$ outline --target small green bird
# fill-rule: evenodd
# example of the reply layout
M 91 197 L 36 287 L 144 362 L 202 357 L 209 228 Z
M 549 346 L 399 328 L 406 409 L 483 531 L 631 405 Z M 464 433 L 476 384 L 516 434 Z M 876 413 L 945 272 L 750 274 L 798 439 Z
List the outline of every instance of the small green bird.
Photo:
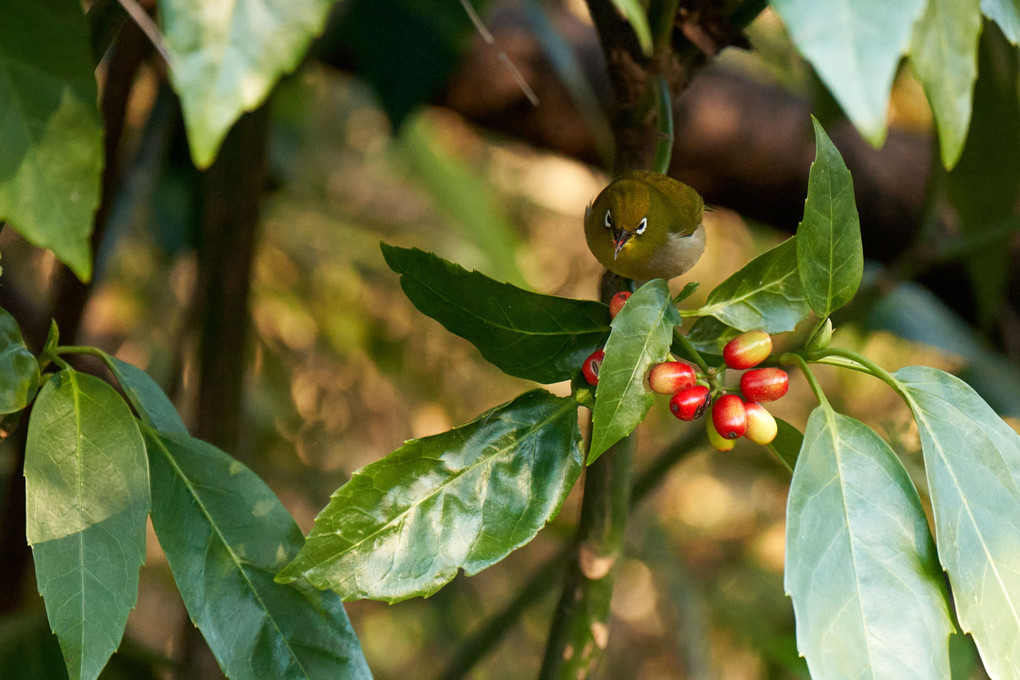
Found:
M 701 258 L 705 245 L 705 232 L 702 222 L 704 203 L 700 195 L 690 186 L 658 173 L 647 171 L 636 171 L 625 174 L 605 187 L 586 210 L 584 221 L 585 236 L 591 252 L 609 270 L 623 277 L 643 281 L 656 278 L 671 279 L 688 271 Z

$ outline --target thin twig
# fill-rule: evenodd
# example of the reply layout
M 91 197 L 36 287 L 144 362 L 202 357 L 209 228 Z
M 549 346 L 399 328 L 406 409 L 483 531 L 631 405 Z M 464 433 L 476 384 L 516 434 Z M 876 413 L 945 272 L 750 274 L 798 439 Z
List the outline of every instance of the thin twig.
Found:
M 136 0 L 118 0 L 119 3 L 151 42 L 153 46 L 160 54 L 167 63 L 171 64 L 171 56 L 161 32 L 157 25 L 144 9 L 140 6 Z
M 496 46 L 494 37 L 484 24 L 480 17 L 468 0 L 459 0 L 482 39 L 491 47 L 497 50 L 498 56 L 529 101 L 534 106 L 539 106 L 539 100 L 537 96 L 506 52 Z

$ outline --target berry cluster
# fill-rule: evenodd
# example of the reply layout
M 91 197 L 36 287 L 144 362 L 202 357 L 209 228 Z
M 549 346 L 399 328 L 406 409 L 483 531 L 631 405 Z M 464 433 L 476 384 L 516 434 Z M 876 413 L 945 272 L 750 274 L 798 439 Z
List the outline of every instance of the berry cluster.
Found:
M 654 392 L 671 395 L 670 410 L 679 419 L 689 421 L 699 418 L 711 407 L 711 417 L 706 423 L 710 441 L 717 450 L 726 451 L 734 447 L 736 439 L 742 436 L 758 444 L 765 445 L 774 439 L 778 431 L 776 420 L 760 402 L 776 401 L 788 391 L 788 374 L 778 367 L 754 368 L 768 357 L 772 349 L 771 337 L 763 331 L 748 331 L 731 340 L 724 348 L 723 358 L 727 367 L 740 370 L 749 369 L 741 377 L 739 394 L 726 391 L 706 376 L 684 362 L 672 361 L 654 365 L 649 374 L 649 386 Z

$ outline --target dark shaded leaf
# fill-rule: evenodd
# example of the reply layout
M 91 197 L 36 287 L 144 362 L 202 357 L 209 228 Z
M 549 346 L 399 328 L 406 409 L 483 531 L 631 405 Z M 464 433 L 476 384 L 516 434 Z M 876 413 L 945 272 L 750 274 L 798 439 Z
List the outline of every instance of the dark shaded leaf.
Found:
M 466 339 L 478 348 L 484 358 L 508 374 L 542 383 L 550 383 L 568 379 L 579 370 L 584 359 L 604 344 L 609 332 L 608 306 L 593 301 L 577 300 L 533 293 L 491 279 L 477 272 L 470 272 L 431 253 L 381 244 L 383 255 L 389 267 L 401 276 L 400 282 L 405 293 L 418 310 L 436 320 L 451 332 Z
M 34 355 L 27 349 L 22 338 L 19 326 L 12 316 L 4 310 L 0 308 L 0 414 L 9 414 L 23 409 L 34 397 L 40 381 L 39 365 Z
M 560 398 L 541 390 L 526 393 L 509 403 L 492 410 L 468 424 L 435 436 L 409 441 L 388 456 L 355 472 L 350 481 L 338 490 L 318 517 L 299 556 L 277 576 L 283 583 L 304 579 L 317 587 L 333 589 L 345 599 L 370 598 L 392 602 L 436 592 L 462 569 L 470 576 L 504 558 L 507 554 L 530 541 L 547 522 L 553 519 L 582 470 L 581 436 L 577 424 L 577 402 L 571 398 Z
M 647 384 L 647 375 L 653 364 L 667 360 L 675 326 L 682 321 L 673 303 L 667 285 L 662 279 L 656 279 L 643 285 L 631 296 L 612 322 L 612 330 L 605 349 L 606 354 L 600 371 L 593 416 L 591 441 L 587 462 L 589 466 L 608 448 L 632 432 L 644 417 L 654 401 L 654 396 Z
M 804 435 L 794 426 L 780 418 L 776 418 L 778 429 L 777 436 L 767 447 L 776 455 L 784 466 L 792 473 L 795 468 L 797 459 L 802 446 Z
M 177 432 L 187 434 L 187 429 L 169 398 L 146 372 L 122 360 L 106 355 L 104 359 L 128 397 L 132 405 L 146 424 L 155 429 L 165 432 Z
M 825 318 L 848 302 L 857 290 L 863 277 L 863 252 L 858 213 L 854 199 L 852 178 L 838 151 L 826 134 L 820 123 L 812 116 L 816 142 L 816 157 L 810 168 L 807 196 L 803 220 L 798 227 L 796 241 L 798 268 L 805 296 L 812 310 L 821 318 Z
M 973 635 L 988 674 L 994 678 L 1020 678 L 1015 656 L 1020 635 L 1020 435 L 1010 427 L 963 381 L 938 369 L 916 366 L 900 369 L 896 374 L 919 429 L 934 517 L 939 558 L 950 579 L 961 629 Z
M 46 382 L 39 394 L 30 417 L 25 459 L 27 538 L 32 547 L 38 588 L 45 600 L 50 625 L 58 637 L 70 678 L 96 678 L 120 643 L 130 610 L 137 600 L 139 570 L 144 560 L 146 519 L 150 500 L 144 445 L 135 420 L 125 402 L 113 388 L 97 378 L 65 369 Z
M 273 581 L 274 573 L 298 552 L 303 538 L 294 520 L 268 487 L 247 467 L 210 444 L 176 433 L 157 433 L 148 429 L 146 439 L 151 469 L 153 526 L 193 623 L 200 629 L 225 673 L 232 679 L 359 679 L 372 677 L 339 598 L 298 584 L 284 585 Z
M 919 497 L 902 464 L 885 441 L 863 423 L 837 413 L 824 404 L 810 415 L 788 497 L 785 587 L 792 598 L 796 615 L 798 646 L 815 680 L 844 680 L 848 678 L 943 680 L 949 676 L 948 636 L 953 631 L 942 576 Z

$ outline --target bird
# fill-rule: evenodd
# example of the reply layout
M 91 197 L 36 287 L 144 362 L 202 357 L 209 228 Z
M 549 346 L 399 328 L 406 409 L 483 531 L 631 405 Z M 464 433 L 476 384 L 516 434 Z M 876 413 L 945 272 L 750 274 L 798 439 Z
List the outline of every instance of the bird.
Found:
M 589 248 L 598 261 L 609 270 L 622 277 L 642 281 L 660 278 L 667 280 L 684 274 L 700 259 L 705 247 L 705 230 L 701 220 L 705 209 L 702 197 L 690 186 L 659 173 L 648 171 L 633 171 L 616 178 L 603 189 L 585 211 L 584 230 Z

